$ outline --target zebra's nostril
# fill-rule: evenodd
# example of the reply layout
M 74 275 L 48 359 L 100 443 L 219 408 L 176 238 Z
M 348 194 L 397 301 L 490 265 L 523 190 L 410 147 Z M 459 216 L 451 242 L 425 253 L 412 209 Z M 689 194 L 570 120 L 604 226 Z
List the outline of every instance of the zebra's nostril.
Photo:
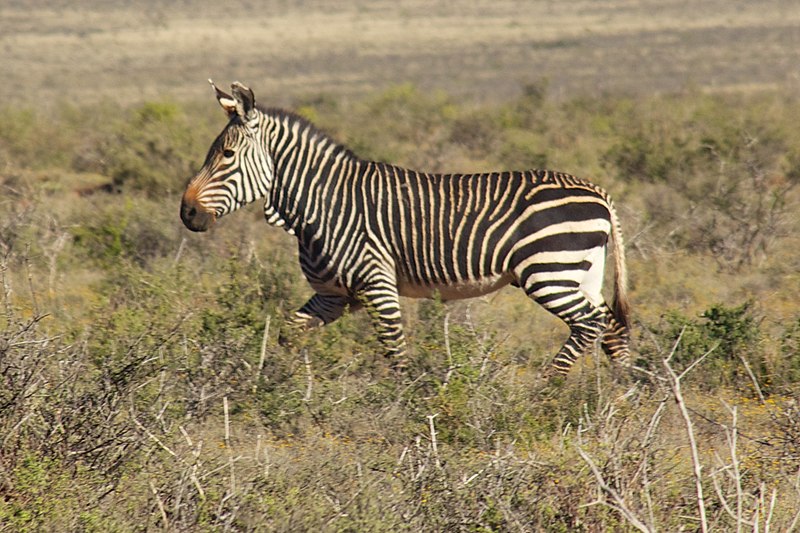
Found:
M 197 212 L 197 211 L 195 207 L 191 207 L 187 214 L 189 215 L 187 216 L 192 218 L 196 216 Z

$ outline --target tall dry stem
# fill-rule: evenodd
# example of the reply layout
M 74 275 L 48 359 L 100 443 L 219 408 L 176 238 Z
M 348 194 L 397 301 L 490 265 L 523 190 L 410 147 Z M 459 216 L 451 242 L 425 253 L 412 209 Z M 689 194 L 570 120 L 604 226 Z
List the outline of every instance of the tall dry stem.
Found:
M 662 360 L 662 364 L 667 372 L 671 389 L 685 424 L 687 436 L 689 441 L 695 484 L 696 498 L 701 530 L 704 533 L 708 532 L 708 524 L 702 479 L 702 465 L 699 458 L 699 454 L 692 421 L 682 394 L 681 381 L 688 373 L 714 350 L 715 346 L 690 365 L 679 375 L 671 368 L 670 361 L 676 352 L 686 328 L 680 332 L 668 357 Z

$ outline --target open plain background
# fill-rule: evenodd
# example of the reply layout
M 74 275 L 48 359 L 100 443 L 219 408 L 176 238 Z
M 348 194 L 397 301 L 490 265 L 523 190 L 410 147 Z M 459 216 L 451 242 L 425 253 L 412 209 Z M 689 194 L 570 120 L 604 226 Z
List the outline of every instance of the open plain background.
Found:
M 7 0 L 0 5 L 0 65 L 3 77 L 0 100 L 5 102 L 65 100 L 83 102 L 99 97 L 127 103 L 157 98 L 195 98 L 207 91 L 205 80 L 210 77 L 225 83 L 239 78 L 280 104 L 294 95 L 312 93 L 358 95 L 408 81 L 421 88 L 476 99 L 500 100 L 517 94 L 523 84 L 547 78 L 554 94 L 640 93 L 667 92 L 696 87 L 712 90 L 751 89 L 800 85 L 800 10 L 794 0 L 742 0 L 496 1 L 235 1 L 222 3 L 204 0 L 170 2 L 150 0 L 135 2 Z

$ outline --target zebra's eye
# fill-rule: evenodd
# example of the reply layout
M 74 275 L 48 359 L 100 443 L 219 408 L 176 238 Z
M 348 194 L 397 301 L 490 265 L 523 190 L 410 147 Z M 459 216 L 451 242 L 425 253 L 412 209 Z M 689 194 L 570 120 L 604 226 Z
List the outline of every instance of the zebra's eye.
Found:
M 234 155 L 234 151 L 230 149 L 227 149 L 223 150 L 223 156 L 227 158 L 232 158 Z

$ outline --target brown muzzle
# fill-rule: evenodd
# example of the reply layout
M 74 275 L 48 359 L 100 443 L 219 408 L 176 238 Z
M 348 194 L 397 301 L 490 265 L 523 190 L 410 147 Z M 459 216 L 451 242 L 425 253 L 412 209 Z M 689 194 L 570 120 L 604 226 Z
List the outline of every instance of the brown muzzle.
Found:
M 190 230 L 198 232 L 206 231 L 215 220 L 214 214 L 206 211 L 204 207 L 199 204 L 191 187 L 184 194 L 182 199 L 180 215 L 182 221 L 186 227 Z

